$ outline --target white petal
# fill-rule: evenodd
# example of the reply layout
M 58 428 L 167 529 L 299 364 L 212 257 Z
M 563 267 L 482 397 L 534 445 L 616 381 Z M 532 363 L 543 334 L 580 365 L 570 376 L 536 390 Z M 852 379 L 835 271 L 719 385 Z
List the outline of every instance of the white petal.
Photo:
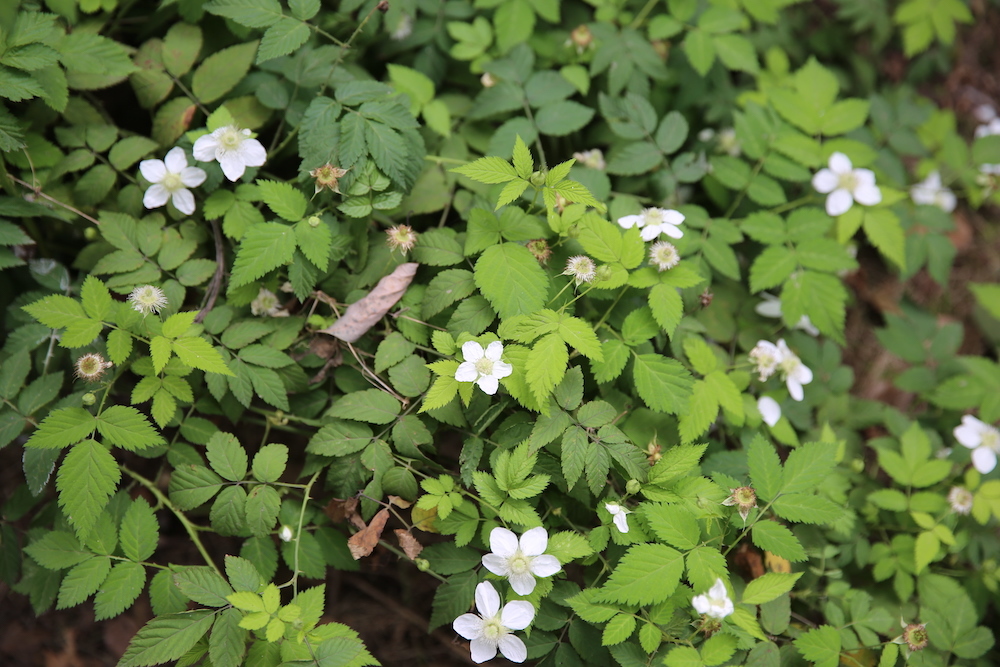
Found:
M 922 205 L 934 205 L 935 203 L 937 192 L 922 185 L 911 187 L 911 197 L 915 204 Z
M 981 443 L 985 425 L 980 421 L 969 415 L 965 415 L 962 419 L 962 424 L 954 429 L 953 433 L 957 441 L 964 446 L 971 449 L 978 447 Z
M 536 584 L 534 576 L 529 573 L 516 573 L 509 575 L 508 580 L 515 593 L 522 596 L 530 595 L 534 589 Z
M 813 380 L 813 372 L 806 366 L 800 364 L 791 375 L 796 378 L 796 381 L 803 385 L 808 384 Z
M 492 528 L 490 535 L 490 547 L 492 552 L 505 558 L 509 558 L 515 554 L 519 546 L 518 540 L 516 536 L 511 530 L 501 527 Z
M 627 516 L 623 511 L 614 515 L 613 521 L 616 526 L 621 533 L 629 533 L 629 528 L 627 520 Z
M 661 216 L 662 220 L 666 223 L 673 225 L 678 225 L 683 223 L 686 217 L 678 211 L 670 209 L 672 210 L 663 210 Z
M 628 229 L 637 225 L 637 224 L 641 225 L 643 219 L 641 214 L 637 214 L 631 215 L 624 216 L 618 219 L 618 223 L 622 228 Z
M 786 385 L 791 396 L 796 401 L 802 401 L 804 397 L 804 394 L 802 386 L 794 377 L 790 376 L 786 380 Z
M 524 642 L 519 638 L 510 634 L 500 637 L 499 644 L 499 648 L 502 655 L 512 662 L 519 663 L 524 662 L 527 656 L 527 651 Z
M 725 602 L 724 608 L 720 611 L 717 610 L 716 614 L 716 618 L 720 619 L 730 615 L 734 612 L 734 605 L 733 601 L 727 598 Z
M 257 167 L 262 166 L 266 160 L 266 151 L 261 143 L 257 139 L 247 138 L 241 142 L 237 150 L 240 158 L 246 166 Z
M 856 183 L 862 185 L 875 186 L 875 176 L 874 172 L 868 169 L 857 169 L 853 171 Z
M 534 558 L 529 568 L 533 574 L 540 577 L 546 577 L 551 576 L 560 571 L 561 565 L 556 557 L 548 554 L 544 554 Z
M 537 527 L 529 530 L 522 534 L 520 541 L 520 547 L 523 554 L 530 556 L 537 556 L 544 553 L 547 547 L 547 533 L 544 527 Z
M 483 663 L 495 657 L 497 653 L 497 645 L 495 641 L 482 638 L 473 640 L 470 644 L 472 660 L 477 663 Z
M 929 188 L 934 190 L 941 189 L 942 183 L 940 172 L 935 170 L 930 172 L 924 182 Z
M 216 160 L 216 153 L 219 143 L 216 137 L 211 134 L 207 134 L 197 139 L 194 144 L 192 150 L 194 158 L 203 162 L 209 162 Z
M 164 160 L 166 168 L 170 173 L 179 174 L 187 167 L 187 162 L 185 153 L 183 149 L 179 147 L 173 147 L 167 154 Z
M 829 159 L 829 167 L 835 174 L 842 174 L 852 171 L 853 166 L 849 158 L 844 154 L 840 152 L 834 152 Z
M 997 454 L 990 448 L 986 446 L 981 446 L 972 451 L 972 461 L 974 466 L 980 473 L 985 474 L 989 473 L 996 467 L 997 461 Z
M 205 171 L 196 167 L 185 167 L 181 172 L 181 182 L 188 187 L 198 187 L 204 182 L 207 176 Z
M 825 194 L 831 192 L 838 187 L 839 180 L 838 176 L 828 169 L 824 168 L 815 174 L 812 180 L 813 187 L 819 192 Z
M 500 599 L 498 594 L 493 586 L 490 582 L 482 582 L 475 588 L 475 600 L 477 609 L 484 618 L 491 618 L 497 615 L 500 610 Z
M 163 180 L 167 172 L 166 166 L 162 160 L 152 159 L 150 160 L 144 160 L 139 163 L 140 174 L 150 183 L 157 183 Z
M 479 376 L 474 363 L 470 361 L 467 361 L 460 364 L 455 373 L 455 379 L 460 382 L 474 382 Z
M 483 621 L 478 615 L 467 613 L 458 617 L 453 623 L 453 628 L 458 634 L 466 639 L 476 639 L 482 635 Z
M 715 582 L 708 592 L 709 597 L 714 599 L 717 601 L 728 597 L 728 593 L 725 584 L 721 578 L 717 578 Z
M 660 236 L 663 226 L 664 225 L 647 225 L 641 229 L 640 235 L 643 240 L 648 242 L 653 240 Z
M 847 190 L 843 188 L 838 188 L 828 195 L 825 207 L 828 214 L 834 218 L 845 213 L 850 209 L 853 203 L 853 198 L 851 193 Z
M 513 373 L 513 366 L 507 362 L 498 361 L 494 363 L 492 375 L 499 379 L 505 378 L 509 376 Z
M 613 516 L 618 514 L 622 512 L 621 506 L 616 503 L 605 503 L 605 509 Z
M 763 396 L 758 399 L 757 407 L 765 423 L 772 427 L 781 419 L 781 410 L 780 406 L 776 400 L 767 396 Z
M 941 209 L 947 213 L 951 213 L 955 210 L 957 203 L 956 195 L 950 189 L 944 189 L 939 192 L 937 202 Z
M 692 604 L 696 611 L 702 614 L 706 613 L 712 608 L 707 595 L 697 595 L 692 600 Z
M 482 563 L 485 568 L 495 575 L 507 577 L 510 573 L 508 558 L 492 553 L 482 556 Z
M 853 196 L 859 203 L 868 206 L 878 205 L 882 200 L 881 190 L 873 184 L 860 184 L 853 190 Z
M 192 215 L 195 210 L 195 201 L 192 193 L 188 190 L 183 188 L 173 192 L 172 199 L 173 204 L 177 210 L 186 215 Z
M 468 341 L 462 345 L 463 359 L 468 362 L 475 362 L 481 359 L 484 355 L 484 351 L 481 345 L 474 341 Z
M 782 314 L 782 307 L 780 299 L 778 299 L 771 297 L 773 298 L 758 303 L 755 307 L 755 312 L 762 316 L 774 318 L 779 318 Z
M 143 204 L 145 208 L 150 209 L 165 206 L 170 197 L 170 192 L 163 186 L 159 184 L 153 184 L 146 191 L 143 198 Z
M 240 157 L 235 153 L 231 152 L 227 152 L 219 156 L 219 162 L 224 174 L 228 180 L 234 182 L 240 179 L 244 174 L 246 165 Z
M 503 350 L 503 344 L 498 341 L 492 341 L 486 348 L 484 352 L 485 357 L 490 360 L 495 362 L 500 360 Z
M 501 617 L 501 622 L 503 626 L 512 630 L 521 630 L 525 628 L 532 622 L 535 613 L 534 608 L 530 602 L 524 601 L 511 601 L 503 609 Z
M 665 222 L 662 226 L 662 232 L 673 238 L 678 239 L 683 237 L 683 232 L 676 226 Z
M 795 328 L 805 331 L 810 335 L 814 337 L 818 336 L 820 333 L 819 329 L 813 324 L 807 315 L 803 315 L 795 326 Z
M 499 379 L 491 375 L 483 375 L 476 381 L 481 390 L 488 395 L 494 395 L 497 393 L 499 386 Z

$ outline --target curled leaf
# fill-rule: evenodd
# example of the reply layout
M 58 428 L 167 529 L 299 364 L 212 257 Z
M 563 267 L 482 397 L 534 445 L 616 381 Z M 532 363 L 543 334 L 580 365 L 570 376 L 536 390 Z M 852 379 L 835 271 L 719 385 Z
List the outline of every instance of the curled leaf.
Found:
M 423 548 L 422 544 L 408 531 L 404 529 L 397 529 L 393 532 L 396 534 L 400 546 L 408 558 L 412 560 L 418 557 Z
M 380 539 L 382 532 L 389 517 L 389 512 L 388 508 L 384 508 L 375 515 L 367 526 L 353 535 L 348 541 L 348 546 L 351 553 L 355 560 L 370 555 Z
M 376 324 L 400 299 L 411 282 L 419 265 L 411 262 L 399 265 L 391 274 L 382 278 L 369 294 L 349 306 L 343 316 L 322 332 L 347 342 L 353 342 L 357 340 Z

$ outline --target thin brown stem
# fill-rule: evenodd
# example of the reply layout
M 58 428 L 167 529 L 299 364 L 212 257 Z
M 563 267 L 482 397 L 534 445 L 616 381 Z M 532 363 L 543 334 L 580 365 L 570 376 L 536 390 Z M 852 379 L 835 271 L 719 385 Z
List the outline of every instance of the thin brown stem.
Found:
M 212 227 L 216 251 L 216 261 L 217 265 L 215 273 L 208 287 L 206 303 L 199 312 L 195 319 L 199 324 L 213 308 L 220 290 L 225 269 L 224 260 L 224 250 L 222 237 L 220 227 L 217 219 L 212 219 L 210 223 Z

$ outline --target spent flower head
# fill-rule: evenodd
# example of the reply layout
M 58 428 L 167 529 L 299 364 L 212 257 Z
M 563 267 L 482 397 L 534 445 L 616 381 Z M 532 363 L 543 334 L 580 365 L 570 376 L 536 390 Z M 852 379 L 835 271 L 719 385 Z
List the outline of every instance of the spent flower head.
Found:
M 522 663 L 527 657 L 527 650 L 523 641 L 512 634 L 511 630 L 522 630 L 530 624 L 534 617 L 534 608 L 531 603 L 523 600 L 509 602 L 501 608 L 499 595 L 490 582 L 483 582 L 477 585 L 475 592 L 475 603 L 479 615 L 470 613 L 462 614 L 453 623 L 453 629 L 464 638 L 470 640 L 471 658 L 475 663 L 482 663 L 495 657 L 498 650 L 504 657 L 513 662 Z
M 573 157 L 583 166 L 602 171 L 606 169 L 606 163 L 602 150 L 596 149 L 587 150 L 580 152 L 574 152 Z
M 929 645 L 929 637 L 926 630 L 926 624 L 911 623 L 907 624 L 903 619 L 899 619 L 903 629 L 903 633 L 891 641 L 896 644 L 905 644 L 907 649 L 911 652 L 921 651 Z
M 660 272 L 666 271 L 676 266 L 680 260 L 679 253 L 674 245 L 666 241 L 659 241 L 650 245 L 649 253 L 649 260 L 657 269 Z
M 168 300 L 163 290 L 158 287 L 151 285 L 145 285 L 134 288 L 127 299 L 132 305 L 133 309 L 141 313 L 145 316 L 151 313 L 159 313 L 160 310 L 168 305 Z
M 685 216 L 676 210 L 651 207 L 643 209 L 642 213 L 620 217 L 617 224 L 626 229 L 634 227 L 639 227 L 641 236 L 644 241 L 652 241 L 664 233 L 673 238 L 678 239 L 683 237 L 683 232 L 677 227 L 685 221 Z
M 596 265 L 592 259 L 584 255 L 569 257 L 563 275 L 572 276 L 577 286 L 594 281 L 597 275 Z
M 971 512 L 974 502 L 974 497 L 971 491 L 964 487 L 960 486 L 953 486 L 949 492 L 947 498 L 953 512 L 962 515 L 967 515 Z
M 734 612 L 734 603 L 729 597 L 725 584 L 721 578 L 717 578 L 715 582 L 708 592 L 704 594 L 695 596 L 692 600 L 692 604 L 697 612 L 715 619 L 722 619 Z
M 854 169 L 850 160 L 844 153 L 834 152 L 829 159 L 828 168 L 824 168 L 815 174 L 811 182 L 817 191 L 828 195 L 826 202 L 826 210 L 829 215 L 835 217 L 846 213 L 855 201 L 866 206 L 874 206 L 882 201 L 881 191 L 875 184 L 875 175 L 870 169 Z
M 753 488 L 748 486 L 744 486 L 733 489 L 730 489 L 730 495 L 721 503 L 726 506 L 736 506 L 744 523 L 744 525 L 751 510 L 757 507 L 757 499 L 756 494 Z
M 519 595 L 529 595 L 535 588 L 535 577 L 548 577 L 559 571 L 561 567 L 555 556 L 543 554 L 547 547 L 547 533 L 544 527 L 532 528 L 521 535 L 520 539 L 510 530 L 497 526 L 490 533 L 490 547 L 492 552 L 483 556 L 482 563 L 490 572 L 499 576 L 507 577 L 513 590 Z
M 963 415 L 960 425 L 953 430 L 954 436 L 959 443 L 972 450 L 971 456 L 974 467 L 982 474 L 987 474 L 995 468 L 1000 450 L 1000 430 L 970 415 Z
M 402 224 L 395 225 L 386 230 L 387 239 L 386 244 L 393 250 L 399 249 L 404 256 L 414 247 L 417 241 L 418 235 L 409 225 Z
M 184 149 L 175 146 L 166 155 L 164 160 L 153 159 L 140 161 L 139 169 L 144 179 L 151 183 L 143 198 L 143 205 L 148 209 L 162 207 L 171 201 L 176 209 L 187 216 L 195 212 L 195 199 L 188 188 L 200 186 L 207 178 L 206 172 L 200 168 L 188 166 Z
M 265 288 L 261 288 L 257 296 L 250 304 L 252 314 L 256 316 L 266 316 L 275 317 L 288 315 L 287 311 L 282 311 L 282 306 L 276 294 Z
M 92 353 L 88 353 L 78 358 L 75 364 L 75 374 L 79 378 L 89 382 L 96 382 L 100 380 L 106 370 L 112 367 L 113 363 L 104 359 L 100 354 Z
M 315 181 L 315 193 L 319 193 L 322 189 L 327 189 L 338 194 L 342 194 L 339 189 L 339 179 L 346 175 L 348 170 L 337 167 L 328 162 L 320 167 L 310 170 L 309 174 Z
M 627 519 L 627 515 L 632 511 L 617 503 L 605 503 L 605 508 L 610 514 L 615 525 L 621 533 L 629 533 L 629 528 Z
M 242 177 L 247 167 L 260 167 L 266 162 L 266 151 L 261 143 L 252 137 L 250 129 L 240 129 L 233 125 L 227 125 L 197 139 L 193 146 L 193 154 L 196 159 L 205 162 L 218 161 L 226 178 L 231 181 L 236 181 Z
M 500 360 L 503 353 L 503 344 L 498 341 L 493 341 L 484 349 L 477 341 L 467 341 L 462 347 L 464 362 L 460 364 L 455 373 L 455 379 L 460 382 L 476 382 L 481 390 L 490 395 L 495 395 L 499 387 L 499 380 L 510 376 L 513 372 L 513 366 Z
M 551 248 L 549 246 L 546 239 L 542 238 L 538 239 L 534 239 L 527 242 L 526 247 L 540 264 L 545 265 L 552 254 Z

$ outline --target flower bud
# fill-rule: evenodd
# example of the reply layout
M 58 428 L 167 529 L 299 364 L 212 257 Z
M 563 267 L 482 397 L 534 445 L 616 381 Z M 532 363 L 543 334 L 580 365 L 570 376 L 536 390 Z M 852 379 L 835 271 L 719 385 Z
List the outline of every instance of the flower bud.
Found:
M 537 187 L 541 187 L 545 185 L 546 181 L 546 174 L 541 171 L 534 171 L 531 175 L 529 179 L 532 185 Z
M 291 527 L 286 524 L 281 526 L 278 535 L 280 539 L 284 542 L 290 542 L 293 538 L 293 531 Z
M 496 85 L 497 81 L 489 72 L 485 72 L 480 78 L 481 84 L 484 88 L 490 88 Z
M 595 280 L 599 282 L 602 281 L 609 280 L 613 274 L 613 270 L 610 265 L 602 265 L 596 269 L 596 276 Z
M 88 392 L 82 396 L 81 401 L 84 406 L 91 406 L 95 404 L 96 398 L 95 394 Z
M 416 566 L 419 571 L 424 572 L 430 571 L 430 565 L 429 561 L 423 558 L 415 558 L 414 562 Z
M 572 42 L 577 48 L 578 52 L 585 50 L 593 43 L 593 35 L 588 26 L 584 24 L 581 24 L 571 32 L 570 38 Z
M 310 227 L 315 228 L 319 227 L 321 223 L 321 219 L 316 216 L 310 216 L 308 219 L 308 223 Z
M 626 492 L 631 495 L 637 495 L 641 490 L 641 484 L 638 480 L 634 479 L 630 479 L 626 484 Z

